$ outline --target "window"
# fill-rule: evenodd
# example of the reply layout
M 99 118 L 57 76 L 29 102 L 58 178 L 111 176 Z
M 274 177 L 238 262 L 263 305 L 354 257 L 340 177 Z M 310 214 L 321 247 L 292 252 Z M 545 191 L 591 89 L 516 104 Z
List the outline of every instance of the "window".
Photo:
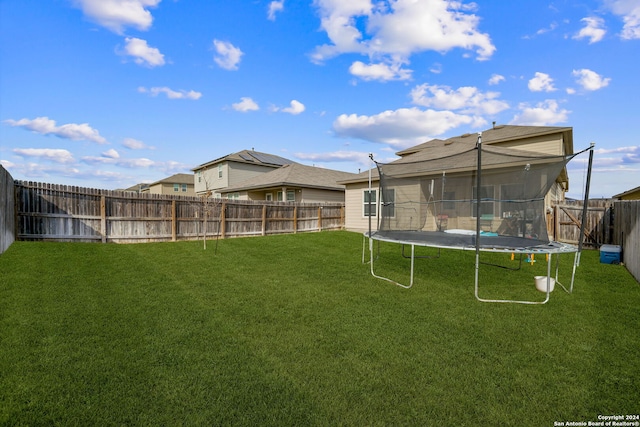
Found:
M 283 201 L 283 193 L 282 191 L 278 191 L 276 194 L 276 201 Z
M 494 213 L 494 186 L 482 186 L 480 189 L 480 213 L 481 217 L 493 217 Z M 472 210 L 471 216 L 475 218 L 476 216 L 477 191 L 477 187 L 473 187 L 473 191 Z
M 272 201 L 273 199 L 273 193 L 266 193 L 265 196 L 265 200 L 268 201 Z
M 295 190 L 287 190 L 286 194 L 286 198 L 288 202 L 295 202 Z
M 180 187 L 180 185 L 176 183 L 174 183 L 173 187 L 173 191 L 176 192 L 178 192 Z
M 187 184 L 182 184 L 181 188 L 182 192 L 187 192 Z
M 239 199 L 239 192 L 233 192 L 235 193 L 230 193 L 227 195 L 227 199 Z
M 376 216 L 376 190 L 365 190 L 363 193 L 363 215 L 366 217 L 372 216 Z
M 455 192 L 454 192 L 448 191 L 450 192 L 444 192 L 444 196 L 443 209 L 445 210 L 454 211 L 456 208 L 456 204 L 455 199 L 456 195 Z
M 219 164 L 218 167 L 218 178 L 222 178 L 223 176 L 223 169 L 222 164 Z

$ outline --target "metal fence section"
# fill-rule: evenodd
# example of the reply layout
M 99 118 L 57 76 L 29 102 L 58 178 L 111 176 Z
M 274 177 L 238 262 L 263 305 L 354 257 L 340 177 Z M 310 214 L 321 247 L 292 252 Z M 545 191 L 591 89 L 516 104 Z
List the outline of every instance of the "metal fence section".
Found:
M 178 196 L 144 194 L 18 181 L 15 185 L 18 240 L 44 240 L 130 243 L 202 239 L 206 232 L 207 237 L 232 237 L 340 229 L 344 227 L 344 205 L 337 203 L 298 204 L 283 202 L 249 201 Z
M 0 254 L 8 249 L 15 239 L 16 218 L 15 211 L 15 200 L 14 181 L 11 175 L 0 165 Z

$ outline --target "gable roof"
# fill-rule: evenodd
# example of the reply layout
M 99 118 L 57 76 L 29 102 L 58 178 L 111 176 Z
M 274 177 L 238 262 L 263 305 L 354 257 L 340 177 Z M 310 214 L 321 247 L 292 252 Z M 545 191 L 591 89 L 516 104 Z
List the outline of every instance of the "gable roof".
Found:
M 629 196 L 637 192 L 640 193 L 640 186 L 635 188 L 634 188 L 621 193 L 617 194 L 612 197 L 614 199 L 620 199 L 626 196 Z
M 192 169 L 192 171 L 196 171 L 208 168 L 220 163 L 227 162 L 232 162 L 248 164 L 254 164 L 272 167 L 280 167 L 287 164 L 296 163 L 290 160 L 276 155 L 254 151 L 255 150 L 244 150 L 239 152 L 233 153 L 208 162 L 202 164 Z
M 453 157 L 466 152 L 470 153 L 475 148 L 477 141 L 477 133 L 467 133 L 462 135 L 449 138 L 445 140 L 434 139 L 418 145 L 396 153 L 400 158 L 390 163 L 397 164 L 419 162 L 425 160 L 442 159 L 437 166 L 442 169 L 472 170 L 475 166 L 477 154 L 469 154 L 462 157 Z M 566 154 L 573 154 L 572 127 L 507 126 L 496 126 L 486 131 L 482 131 L 482 142 L 483 146 L 510 141 L 516 141 L 528 138 L 558 133 L 564 133 L 565 147 L 570 149 Z M 534 158 L 542 159 L 555 156 L 547 154 L 536 153 L 515 148 L 499 147 L 501 153 L 514 156 L 522 155 Z M 348 184 L 361 182 L 368 180 L 369 174 L 368 170 L 359 174 L 354 178 L 342 181 L 341 184 Z M 372 178 L 378 179 L 378 170 L 374 167 L 371 172 Z M 486 158 L 486 164 L 490 164 Z
M 482 143 L 487 145 L 520 140 L 533 137 L 537 137 L 557 133 L 561 133 L 565 134 L 565 154 L 573 154 L 573 148 L 572 127 L 532 126 L 502 125 L 498 125 L 486 130 L 482 131 Z M 435 142 L 443 141 L 439 139 L 435 139 L 395 153 L 400 157 L 415 153 Z M 445 140 L 451 144 L 458 142 L 465 142 L 471 140 L 475 143 L 477 139 L 477 133 L 466 133 L 461 135 L 452 137 Z
M 222 193 L 264 189 L 287 186 L 290 187 L 301 187 L 334 190 L 344 190 L 344 186 L 337 183 L 339 181 L 356 178 L 358 174 L 304 165 L 297 163 L 291 163 L 269 172 L 253 177 L 235 185 L 229 186 L 219 191 Z
M 194 178 L 193 174 L 187 174 L 179 173 L 160 180 L 147 185 L 150 186 L 161 184 L 176 184 L 174 183 L 183 184 L 194 184 Z

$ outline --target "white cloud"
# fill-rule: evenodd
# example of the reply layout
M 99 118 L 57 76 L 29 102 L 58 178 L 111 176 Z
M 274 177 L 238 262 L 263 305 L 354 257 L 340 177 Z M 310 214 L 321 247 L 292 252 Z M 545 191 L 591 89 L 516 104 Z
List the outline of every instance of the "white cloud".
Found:
M 144 142 L 131 138 L 125 138 L 122 143 L 123 146 L 127 148 L 132 150 L 151 149 L 155 149 L 155 147 L 146 145 Z
M 86 156 L 82 158 L 82 162 L 89 164 L 103 164 L 112 165 L 125 168 L 147 168 L 158 165 L 158 163 L 152 160 L 145 158 L 128 158 L 112 157 L 105 154 L 104 152 L 102 156 Z
M 121 54 L 122 54 L 134 57 L 134 62 L 140 65 L 145 65 L 151 67 L 161 66 L 165 64 L 164 56 L 157 48 L 149 47 L 146 40 L 133 37 L 127 37 L 125 40 L 125 47 Z
M 496 85 L 503 81 L 505 81 L 505 77 L 499 74 L 492 74 L 492 75 L 488 81 L 489 85 Z
M 335 162 L 354 162 L 364 164 L 369 164 L 369 153 L 363 152 L 339 150 L 339 151 L 324 153 L 295 153 L 294 157 L 301 160 L 326 163 Z
M 148 93 L 152 96 L 157 96 L 162 93 L 166 95 L 168 99 L 184 99 L 197 100 L 202 97 L 202 93 L 191 90 L 190 91 L 182 90 L 176 91 L 171 89 L 167 87 L 152 87 L 148 89 L 144 87 L 139 87 L 137 92 L 144 93 Z
M 406 80 L 411 78 L 412 71 L 401 68 L 402 64 L 397 62 L 389 64 L 384 63 L 366 64 L 360 61 L 356 61 L 349 67 L 349 72 L 353 75 L 359 77 L 365 81 L 378 80 L 382 81 L 399 80 Z
M 516 115 L 510 124 L 520 125 L 541 126 L 545 126 L 567 122 L 570 111 L 560 108 L 556 100 L 546 100 L 533 106 L 522 102 L 518 107 L 521 112 L 520 114 Z
M 287 113 L 291 113 L 289 114 L 295 115 L 299 114 L 305 111 L 305 105 L 300 102 L 296 100 L 292 100 L 290 103 L 290 107 L 284 108 L 280 111 Z
M 276 16 L 275 16 L 277 12 L 281 12 L 284 8 L 284 0 L 277 0 L 275 1 L 271 1 L 268 7 L 268 19 L 274 21 Z
M 58 126 L 55 121 L 46 117 L 38 117 L 32 120 L 24 118 L 19 120 L 6 120 L 3 122 L 15 127 L 21 127 L 43 135 L 54 135 L 63 139 L 80 140 L 86 140 L 102 144 L 107 143 L 106 139 L 101 136 L 98 131 L 86 123 L 78 124 L 71 123 Z
M 440 135 L 449 130 L 464 124 L 477 123 L 477 118 L 465 115 L 460 115 L 450 111 L 422 110 L 414 107 L 395 110 L 389 110 L 372 116 L 351 114 L 342 114 L 333 122 L 333 128 L 337 136 L 356 138 L 374 142 L 386 143 L 395 146 L 409 146 L 423 142 L 434 135 Z
M 158 5 L 161 0 L 75 0 L 75 3 L 80 6 L 83 12 L 88 18 L 102 26 L 121 35 L 125 27 L 133 27 L 139 30 L 148 30 L 152 24 L 153 18 L 151 14 L 147 9 Z
M 534 92 L 538 92 L 542 91 L 547 92 L 555 91 L 556 89 L 553 84 L 553 80 L 547 73 L 536 72 L 535 77 L 528 81 L 528 89 Z
M 259 110 L 259 106 L 258 105 L 252 98 L 248 97 L 241 97 L 241 101 L 237 103 L 232 104 L 232 107 L 234 110 L 242 112 L 255 111 Z
M 332 57 L 345 53 L 359 53 L 374 57 L 383 57 L 392 63 L 403 63 L 414 53 L 428 50 L 442 52 L 457 48 L 468 50 L 475 50 L 478 60 L 485 60 L 491 57 L 495 49 L 488 34 L 478 32 L 479 18 L 472 13 L 476 3 L 465 5 L 459 1 L 436 0 L 428 1 L 398 0 L 394 2 L 377 2 L 373 5 L 371 0 L 315 0 L 321 19 L 321 27 L 326 33 L 331 43 L 317 47 L 311 56 L 312 60 L 319 63 Z
M 213 42 L 214 48 L 217 54 L 214 58 L 214 61 L 222 68 L 228 70 L 237 70 L 240 61 L 243 53 L 240 49 L 232 45 L 230 42 L 222 41 L 215 39 Z
M 573 70 L 573 76 L 577 78 L 577 83 L 582 86 L 582 88 L 586 90 L 593 91 L 601 89 L 607 86 L 611 79 L 609 78 L 604 78 L 595 72 L 591 70 L 587 69 L 581 69 L 579 70 Z
M 27 148 L 23 149 L 17 148 L 12 150 L 14 153 L 22 157 L 34 157 L 46 160 L 52 161 L 52 162 L 65 164 L 74 162 L 73 155 L 68 150 L 60 149 L 45 149 Z
M 448 110 L 459 110 L 463 113 L 468 114 L 496 114 L 509 108 L 508 103 L 497 99 L 501 94 L 497 92 L 489 92 L 483 93 L 474 87 L 461 87 L 454 90 L 448 86 L 423 84 L 413 88 L 410 94 L 413 104 L 422 106 Z
M 636 0 L 605 0 L 606 4 L 614 14 L 621 16 L 624 24 L 620 37 L 625 40 L 640 39 L 640 3 Z
M 585 23 L 585 27 L 580 30 L 573 38 L 578 39 L 589 38 L 589 44 L 595 43 L 601 41 L 606 33 L 606 30 L 602 27 L 604 27 L 604 20 L 599 17 L 587 17 L 580 20 Z
M 113 159 L 117 159 L 121 157 L 120 156 L 118 152 L 114 149 L 110 149 L 105 152 L 102 153 L 102 156 L 105 157 Z

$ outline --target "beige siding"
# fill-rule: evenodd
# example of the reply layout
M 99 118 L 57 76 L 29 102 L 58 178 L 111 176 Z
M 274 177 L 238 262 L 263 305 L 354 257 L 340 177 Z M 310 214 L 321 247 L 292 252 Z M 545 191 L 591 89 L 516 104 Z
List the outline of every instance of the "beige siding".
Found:
M 228 169 L 226 164 L 222 164 L 222 178 L 219 178 L 218 168 L 217 164 L 207 169 L 200 170 L 195 172 L 195 192 L 199 194 L 203 193 L 207 190 L 214 190 L 223 188 L 228 186 Z
M 228 182 L 226 186 L 236 185 L 241 182 L 267 172 L 270 172 L 274 170 L 274 168 L 264 166 L 249 164 L 230 162 L 228 172 Z
M 368 190 L 368 182 L 361 183 L 353 184 L 348 185 L 345 194 L 345 229 L 353 231 L 364 231 L 368 230 L 369 224 L 369 218 L 364 215 L 364 202 L 363 195 L 365 190 Z M 377 216 L 373 216 L 371 221 L 373 230 L 377 229 Z M 372 188 L 378 193 L 378 181 L 372 183 Z M 380 198 L 376 198 L 377 202 Z M 377 208 L 375 212 L 379 212 Z
M 179 184 L 180 188 L 178 192 L 174 191 L 174 183 L 162 183 L 158 184 L 149 186 L 149 194 L 179 195 L 182 196 L 195 196 L 195 192 L 192 186 L 187 185 L 187 191 L 185 192 L 182 191 L 182 184 Z
M 195 190 L 198 194 L 204 192 L 207 188 L 215 192 L 236 184 L 253 177 L 273 170 L 275 169 L 271 167 L 233 162 L 225 162 L 220 164 L 220 169 L 218 164 L 212 166 L 205 170 L 195 171 Z M 244 193 L 245 201 L 250 198 Z
M 304 203 L 327 202 L 334 202 L 345 203 L 345 195 L 343 191 L 335 191 L 316 189 L 312 189 L 304 188 L 301 193 L 296 190 L 296 200 Z
M 504 143 L 491 144 L 494 146 L 498 146 L 502 147 L 520 149 L 532 152 L 543 153 L 553 155 L 564 155 L 563 139 L 561 134 L 556 134 L 554 135 L 547 135 L 529 138 L 526 138 L 515 141 L 511 141 Z

